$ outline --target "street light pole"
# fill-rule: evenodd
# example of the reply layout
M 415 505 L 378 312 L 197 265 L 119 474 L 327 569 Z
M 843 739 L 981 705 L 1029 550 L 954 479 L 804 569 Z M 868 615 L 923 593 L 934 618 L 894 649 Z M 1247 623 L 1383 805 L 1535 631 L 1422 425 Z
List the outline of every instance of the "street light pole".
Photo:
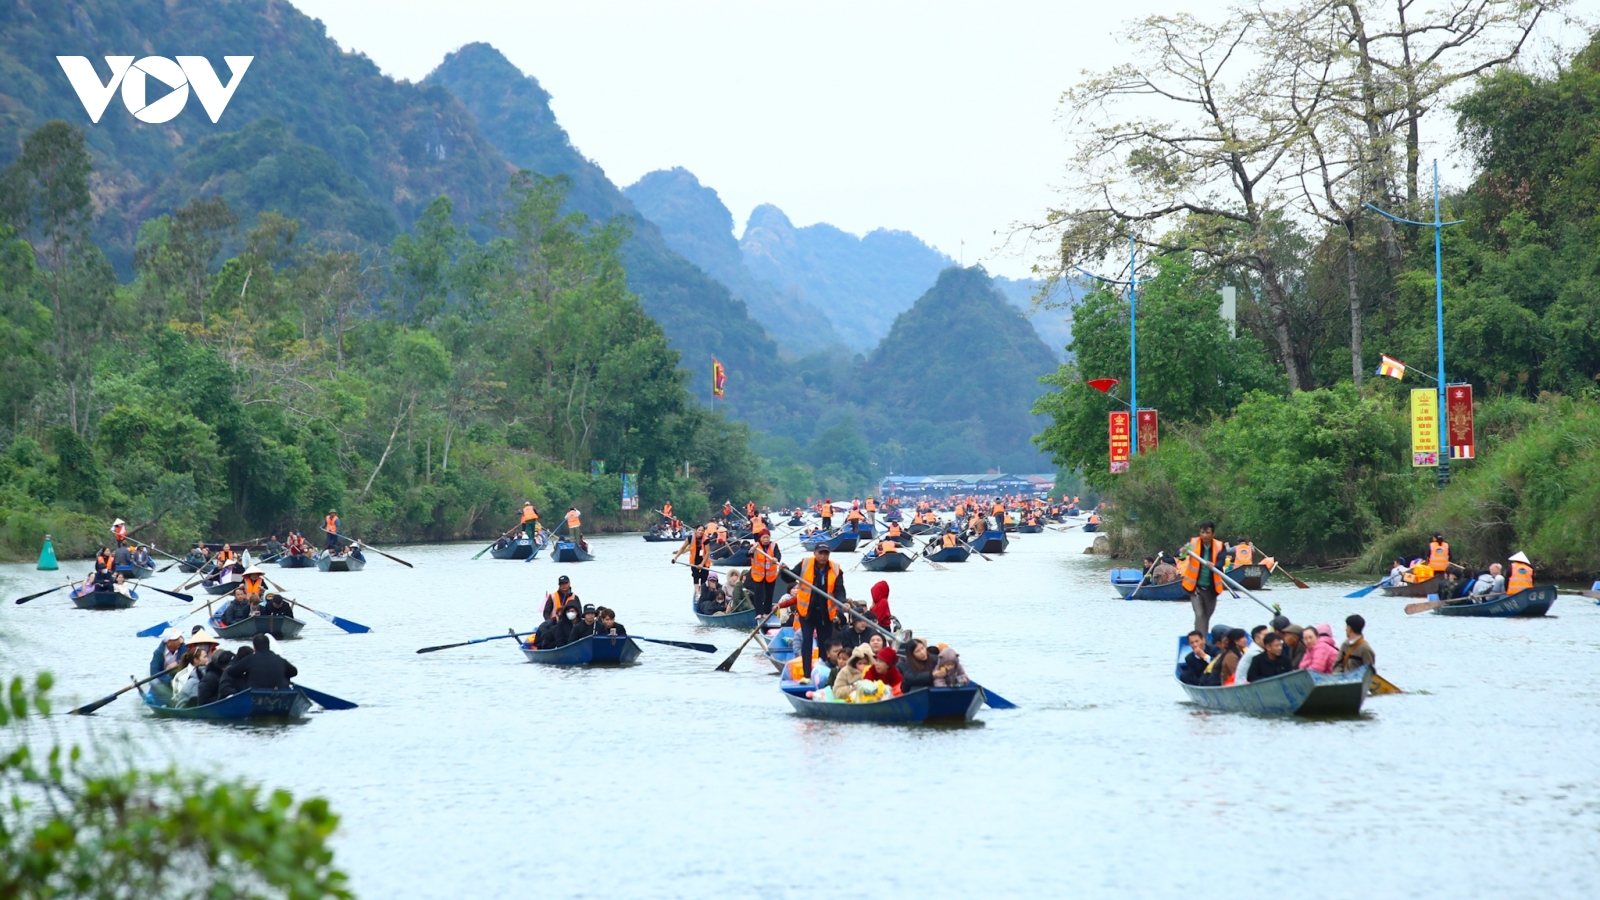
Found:
M 1438 395 L 1435 430 L 1439 437 L 1438 476 L 1438 487 L 1442 490 L 1449 482 L 1449 450 L 1446 436 L 1441 427 L 1447 406 L 1444 345 L 1444 316 L 1442 298 L 1442 257 L 1441 236 L 1443 227 L 1460 224 L 1465 220 L 1457 220 L 1446 222 L 1441 219 L 1438 165 L 1435 159 L 1433 166 L 1434 220 L 1430 222 L 1418 222 L 1393 215 L 1368 202 L 1363 205 L 1391 220 L 1413 226 L 1433 228 L 1434 232 L 1435 258 L 1436 331 L 1438 369 L 1437 382 Z
M 1138 456 L 1137 353 L 1137 289 L 1138 283 L 1136 265 L 1136 239 L 1130 232 L 1130 278 L 1126 281 L 1109 279 L 1091 272 L 1079 266 L 1074 267 L 1081 273 L 1106 284 L 1119 285 L 1128 285 L 1130 289 L 1130 385 L 1131 403 L 1128 404 L 1131 411 L 1129 456 Z

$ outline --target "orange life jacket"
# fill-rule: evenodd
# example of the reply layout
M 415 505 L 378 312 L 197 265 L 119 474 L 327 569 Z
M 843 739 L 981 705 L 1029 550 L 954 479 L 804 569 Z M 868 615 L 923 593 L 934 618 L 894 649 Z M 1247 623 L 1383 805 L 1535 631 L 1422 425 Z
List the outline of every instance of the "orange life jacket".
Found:
M 1253 548 L 1251 544 L 1247 542 L 1241 542 L 1235 546 L 1234 553 L 1234 561 L 1236 566 L 1242 566 L 1251 565 L 1253 561 Z
M 259 575 L 250 575 L 243 578 L 242 586 L 247 595 L 253 595 L 259 597 L 263 592 L 263 576 Z
M 869 497 L 866 501 L 864 508 L 869 512 L 874 512 L 878 509 L 875 500 Z
M 845 515 L 846 522 L 859 522 L 864 520 L 864 516 L 859 509 L 853 508 Z
M 1197 537 L 1190 541 L 1189 552 L 1180 565 L 1180 571 L 1183 589 L 1193 593 L 1199 582 L 1202 569 L 1200 561 L 1202 554 L 1201 539 Z M 1214 569 L 1212 575 L 1214 590 L 1219 594 L 1226 589 L 1219 572 L 1221 555 L 1223 551 L 1223 542 L 1213 538 L 1209 557 L 1205 560 L 1213 565 Z
M 662 512 L 665 518 L 671 519 L 673 515 L 673 507 L 670 501 L 664 504 Z
M 898 522 L 892 522 L 889 527 L 887 533 L 889 537 L 897 538 L 902 536 L 902 531 Z
M 1429 552 L 1428 565 L 1436 571 L 1443 571 L 1449 567 L 1449 543 L 1441 541 L 1435 541 L 1429 543 Z
M 944 548 L 952 548 L 956 546 L 958 542 L 957 537 L 953 532 L 945 532 L 942 537 L 942 543 Z
M 581 517 L 579 513 L 576 509 L 572 509 L 566 514 L 565 519 L 566 524 L 569 529 L 579 527 L 581 521 Z
M 1511 562 L 1511 575 L 1507 580 L 1507 594 L 1513 594 L 1534 588 L 1534 571 L 1531 566 L 1518 562 Z
M 125 524 L 120 524 L 113 527 L 114 538 L 120 543 L 126 540 L 127 534 L 127 528 Z
M 750 555 L 750 567 L 748 576 L 750 580 L 761 583 L 775 582 L 778 575 L 779 562 L 771 554 L 771 548 L 770 544 L 765 548 L 758 543 L 751 548 Z
M 891 552 L 896 552 L 899 548 L 895 541 L 887 539 L 879 542 L 877 549 L 880 556 L 884 555 Z
M 324 530 L 331 533 L 338 534 L 339 521 L 337 516 L 330 515 L 325 517 Z
M 803 619 L 808 615 L 812 590 L 808 582 L 813 584 L 817 583 L 816 570 L 816 558 L 813 554 L 801 564 L 799 575 L 802 580 L 795 588 L 796 609 L 798 617 Z M 838 599 L 834 592 L 840 575 L 840 567 L 830 560 L 827 564 L 826 581 L 819 586 L 829 595 Z M 830 620 L 836 620 L 838 616 L 837 610 L 833 603 L 828 603 L 827 612 Z
M 699 535 L 691 535 L 689 553 L 691 566 L 703 568 L 710 565 L 710 555 L 709 540 Z
M 218 551 L 213 558 L 216 568 L 220 569 L 226 565 L 232 563 L 235 559 L 235 554 L 230 550 L 224 549 Z
M 539 521 L 539 516 L 532 504 L 525 504 L 522 510 L 522 515 L 521 522 L 525 524 L 531 521 Z

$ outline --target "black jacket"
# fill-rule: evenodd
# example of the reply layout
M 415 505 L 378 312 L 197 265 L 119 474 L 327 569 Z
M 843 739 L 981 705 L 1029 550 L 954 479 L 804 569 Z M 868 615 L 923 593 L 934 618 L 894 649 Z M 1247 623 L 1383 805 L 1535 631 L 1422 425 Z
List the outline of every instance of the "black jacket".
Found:
M 912 667 L 912 660 L 908 657 L 901 660 L 899 666 L 902 676 L 902 692 L 908 692 L 914 689 L 923 688 L 931 688 L 933 680 L 933 671 L 937 666 L 936 654 L 930 647 L 930 657 L 924 671 L 919 671 Z
M 570 632 L 568 639 L 568 643 L 590 636 L 596 633 L 596 629 L 598 622 L 594 625 L 585 622 L 581 617 L 574 624 Z
M 557 616 L 544 620 L 537 630 L 534 637 L 534 648 L 538 650 L 549 650 L 558 648 L 565 643 L 561 620 Z
M 1183 670 L 1179 680 L 1184 684 L 1200 685 L 1208 662 L 1201 659 L 1191 652 L 1185 656 L 1183 663 Z M 1208 644 L 1205 649 L 1208 657 L 1214 659 L 1218 652 L 1216 648 Z
M 200 677 L 196 701 L 196 705 L 205 705 L 220 699 L 222 682 L 224 677 L 224 670 L 220 667 L 208 666 Z
M 222 699 L 233 695 L 246 688 L 247 684 L 247 676 L 243 674 L 232 674 L 231 667 L 224 670 L 219 686 L 217 698 Z M 253 647 L 246 646 L 240 650 L 234 661 L 236 663 L 249 658 L 254 652 Z
M 279 600 L 275 601 L 268 601 L 262 606 L 261 614 L 265 616 L 274 616 L 291 617 L 294 611 L 292 605 L 286 601 Z
M 1288 653 L 1281 653 L 1277 659 L 1271 659 L 1265 651 L 1255 656 L 1252 660 L 1247 673 L 1248 681 L 1254 682 L 1293 671 L 1297 668 L 1290 660 Z
M 241 660 L 237 660 L 228 667 L 226 674 L 233 678 L 242 678 L 244 687 L 254 690 L 286 690 L 291 687 L 290 680 L 298 674 L 296 667 L 269 649 L 259 650 Z
M 597 621 L 594 633 L 609 636 L 611 629 L 615 631 L 617 636 L 627 636 L 627 631 L 622 623 L 614 621 L 610 629 L 607 629 L 603 622 Z
M 702 587 L 700 592 L 696 599 L 695 606 L 696 611 L 703 615 L 712 615 L 722 613 L 725 608 L 725 603 L 719 587 L 707 581 Z
M 219 616 L 221 623 L 226 626 L 239 623 L 250 617 L 251 605 L 247 602 L 242 602 L 234 600 L 230 600 Z
M 851 653 L 858 646 L 869 643 L 874 632 L 869 629 L 858 633 L 852 626 L 835 632 L 835 639 L 839 640 L 847 654 Z

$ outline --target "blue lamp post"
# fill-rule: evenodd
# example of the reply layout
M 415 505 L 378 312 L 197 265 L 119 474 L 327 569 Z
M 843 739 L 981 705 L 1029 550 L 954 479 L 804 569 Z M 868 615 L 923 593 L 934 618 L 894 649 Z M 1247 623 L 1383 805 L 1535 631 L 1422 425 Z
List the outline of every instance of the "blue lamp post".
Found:
M 1138 437 L 1137 368 L 1137 289 L 1138 283 L 1136 265 L 1136 240 L 1130 233 L 1130 278 L 1126 281 L 1108 279 L 1079 267 L 1075 266 L 1079 272 L 1106 284 L 1130 286 L 1130 400 L 1129 407 L 1132 414 L 1129 431 L 1130 446 L 1130 456 L 1138 456 Z

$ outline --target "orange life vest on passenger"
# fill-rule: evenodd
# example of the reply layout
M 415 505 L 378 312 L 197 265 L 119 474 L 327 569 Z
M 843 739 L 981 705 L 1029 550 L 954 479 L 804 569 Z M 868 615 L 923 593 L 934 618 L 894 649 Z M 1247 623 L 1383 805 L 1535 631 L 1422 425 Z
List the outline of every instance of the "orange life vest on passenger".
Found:
M 752 534 L 757 535 L 767 532 L 769 529 L 765 521 L 761 517 L 757 516 L 751 518 L 750 522 Z
M 899 523 L 897 522 L 892 522 L 889 526 L 887 533 L 889 537 L 896 538 L 901 537 L 903 533 Z
M 95 566 L 97 570 L 110 571 L 113 569 L 114 559 L 112 555 L 105 553 L 98 553 L 95 559 Z
M 864 520 L 864 516 L 859 509 L 853 507 L 847 514 L 845 518 L 847 522 L 859 522 Z
M 1436 571 L 1443 571 L 1447 569 L 1450 561 L 1449 543 L 1441 541 L 1434 541 L 1429 544 L 1428 565 Z
M 877 549 L 880 556 L 884 555 L 891 552 L 896 552 L 899 548 L 895 541 L 887 539 L 879 542 Z
M 242 586 L 248 596 L 259 597 L 263 594 L 263 576 L 259 575 L 248 575 L 243 578 Z
M 814 555 L 807 558 L 801 565 L 799 574 L 802 581 L 795 586 L 796 613 L 800 619 L 806 618 L 809 612 L 812 589 L 806 582 L 816 584 L 818 580 L 816 576 L 816 558 Z M 835 591 L 841 570 L 838 565 L 829 560 L 827 565 L 825 582 L 818 585 L 829 595 L 838 599 Z M 838 614 L 835 605 L 824 600 L 827 605 L 827 613 L 830 620 L 837 620 Z
M 750 549 L 750 567 L 748 576 L 751 581 L 762 583 L 776 582 L 778 574 L 779 562 L 772 555 L 773 547 L 769 544 L 764 546 L 758 543 Z
M 1202 557 L 1201 539 L 1197 537 L 1190 541 L 1188 548 L 1189 552 L 1181 563 L 1180 571 L 1183 590 L 1193 592 L 1199 583 L 1202 567 L 1200 561 Z M 1223 551 L 1223 542 L 1213 538 L 1209 557 L 1205 559 L 1213 566 L 1212 578 L 1215 591 L 1220 594 L 1226 589 L 1219 571 L 1221 555 Z
M 1100 524 L 1101 518 L 1097 512 L 1091 512 L 1087 520 L 1087 524 Z
M 234 552 L 228 549 L 224 549 L 218 551 L 213 558 L 215 568 L 220 569 L 227 565 L 232 563 L 235 559 Z
M 964 518 L 966 513 L 966 505 L 963 503 L 957 503 L 954 509 L 954 513 L 957 518 Z
M 1532 567 L 1526 564 L 1518 562 L 1511 562 L 1511 573 L 1507 581 L 1506 589 L 1508 594 L 1513 594 L 1532 589 L 1534 585 L 1534 571 Z
M 955 533 L 946 531 L 942 536 L 942 546 L 946 548 L 954 548 L 958 542 L 957 537 Z
M 1235 566 L 1246 566 L 1253 564 L 1253 546 L 1248 542 L 1241 542 L 1234 547 L 1234 560 Z

